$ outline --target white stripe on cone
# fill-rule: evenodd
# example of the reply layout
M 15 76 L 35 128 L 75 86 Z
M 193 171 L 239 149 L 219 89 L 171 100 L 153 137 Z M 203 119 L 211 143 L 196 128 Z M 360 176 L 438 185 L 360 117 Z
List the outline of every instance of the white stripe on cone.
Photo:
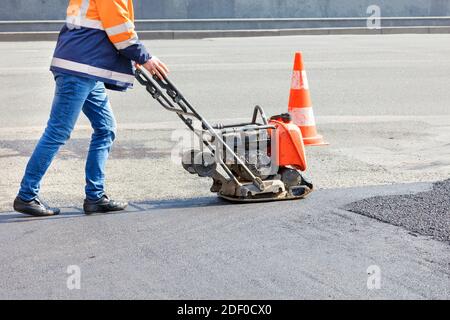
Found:
M 292 79 L 291 88 L 295 90 L 301 90 L 301 89 L 305 90 L 309 90 L 309 85 L 307 77 L 306 71 L 300 71 L 294 70 L 293 73 Z
M 305 108 L 297 108 L 290 111 L 290 114 L 294 123 L 298 126 L 315 126 L 316 124 L 314 115 L 312 107 L 309 107 Z

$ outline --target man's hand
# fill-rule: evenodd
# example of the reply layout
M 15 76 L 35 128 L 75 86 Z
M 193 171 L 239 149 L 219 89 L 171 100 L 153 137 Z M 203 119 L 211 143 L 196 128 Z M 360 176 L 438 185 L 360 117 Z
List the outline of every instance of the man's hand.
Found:
M 168 67 L 161 61 L 156 57 L 154 56 L 144 64 L 143 67 L 150 72 L 151 75 L 157 75 L 161 80 L 168 75 L 169 71 Z

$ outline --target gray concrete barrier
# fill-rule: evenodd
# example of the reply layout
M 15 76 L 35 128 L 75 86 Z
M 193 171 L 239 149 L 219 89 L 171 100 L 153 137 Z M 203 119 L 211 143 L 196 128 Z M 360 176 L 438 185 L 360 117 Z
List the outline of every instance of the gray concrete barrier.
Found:
M 136 18 L 141 19 L 199 19 L 222 18 L 329 18 L 356 17 L 367 17 L 367 7 L 374 4 L 380 7 L 382 16 L 389 17 L 403 17 L 450 16 L 450 0 L 345 0 L 140 0 L 135 2 Z M 3 0 L 0 9 L 0 20 L 59 20 L 64 19 L 68 1 L 58 0 Z
M 337 33 L 349 28 L 349 32 L 379 33 L 367 29 L 367 22 L 371 13 L 368 7 L 374 4 L 374 0 L 142 0 L 135 2 L 137 30 L 165 38 L 168 34 L 197 37 L 202 37 L 206 34 L 232 34 L 236 36 L 252 34 L 257 30 L 259 35 L 279 32 L 301 34 L 303 29 L 310 33 L 312 29 L 330 30 L 335 28 Z M 67 1 L 57 0 L 3 0 L 0 9 L 0 39 L 10 38 L 15 33 L 39 32 L 37 39 L 52 37 L 51 34 L 60 30 L 64 22 Z M 380 22 L 383 29 L 397 31 L 401 29 L 416 33 L 421 30 L 427 33 L 431 26 L 434 32 L 442 32 L 450 27 L 450 0 L 379 0 L 375 3 L 381 10 Z M 196 31 L 199 35 L 193 36 Z

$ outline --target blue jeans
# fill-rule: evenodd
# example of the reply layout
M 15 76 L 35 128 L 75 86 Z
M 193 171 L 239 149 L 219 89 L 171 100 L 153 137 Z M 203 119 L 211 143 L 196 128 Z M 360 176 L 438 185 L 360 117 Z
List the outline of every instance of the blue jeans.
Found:
M 60 148 L 69 139 L 81 111 L 85 114 L 90 121 L 93 131 L 85 168 L 86 184 L 85 191 L 87 199 L 92 200 L 100 199 L 104 195 L 105 165 L 115 137 L 116 123 L 106 92 L 104 84 L 92 79 L 61 73 L 55 73 L 56 89 L 49 121 L 44 133 L 38 143 L 29 161 L 20 187 L 19 196 L 23 201 L 31 201 L 38 197 L 41 181 L 55 156 Z

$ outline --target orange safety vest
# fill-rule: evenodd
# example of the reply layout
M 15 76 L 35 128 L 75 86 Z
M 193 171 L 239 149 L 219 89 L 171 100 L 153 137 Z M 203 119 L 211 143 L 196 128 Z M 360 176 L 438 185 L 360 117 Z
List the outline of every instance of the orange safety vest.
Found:
M 51 70 L 55 72 L 64 72 L 96 79 L 104 82 L 109 89 L 122 90 L 132 87 L 134 80 L 134 68 L 132 62 L 143 64 L 151 58 L 144 45 L 140 42 L 134 26 L 134 9 L 132 0 L 70 0 L 67 12 L 66 25 L 61 29 L 51 66 Z

